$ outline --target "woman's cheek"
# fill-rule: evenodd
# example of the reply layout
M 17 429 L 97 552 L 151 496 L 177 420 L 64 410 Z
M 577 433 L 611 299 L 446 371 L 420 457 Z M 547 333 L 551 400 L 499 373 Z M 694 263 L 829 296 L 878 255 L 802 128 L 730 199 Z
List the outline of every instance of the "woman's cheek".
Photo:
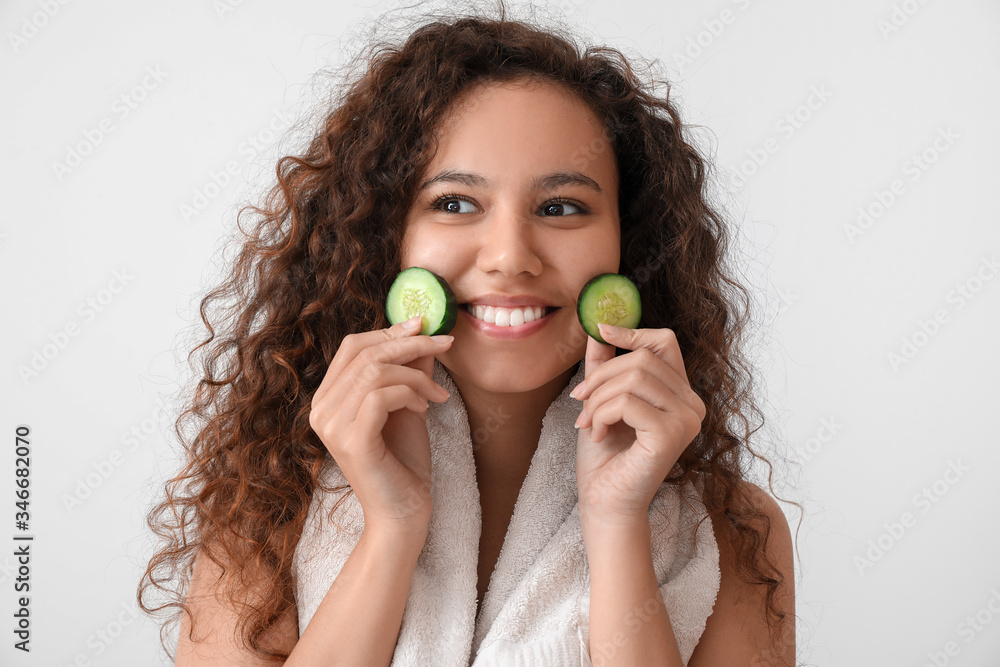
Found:
M 449 269 L 468 255 L 474 239 L 470 237 L 469 232 L 440 225 L 415 225 L 410 233 L 412 237 L 404 257 L 408 261 L 410 266 L 422 266 L 446 277 L 451 273 Z

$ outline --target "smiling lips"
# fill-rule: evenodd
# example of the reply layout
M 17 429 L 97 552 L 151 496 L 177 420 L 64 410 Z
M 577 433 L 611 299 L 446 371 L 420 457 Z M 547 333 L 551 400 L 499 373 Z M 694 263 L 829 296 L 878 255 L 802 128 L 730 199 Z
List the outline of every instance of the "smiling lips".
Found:
M 486 305 L 471 305 L 467 304 L 463 307 L 478 320 L 500 327 L 516 326 L 542 319 L 553 308 L 542 306 L 505 307 Z
M 463 315 L 474 330 L 487 337 L 499 340 L 513 340 L 532 336 L 551 322 L 555 313 L 561 309 L 543 306 L 511 307 L 479 306 L 463 304 L 461 308 Z M 534 318 L 541 310 L 541 318 Z M 528 317 L 532 317 L 531 321 L 522 321 Z M 479 316 L 474 312 L 479 309 Z M 494 321 L 487 321 L 490 317 Z

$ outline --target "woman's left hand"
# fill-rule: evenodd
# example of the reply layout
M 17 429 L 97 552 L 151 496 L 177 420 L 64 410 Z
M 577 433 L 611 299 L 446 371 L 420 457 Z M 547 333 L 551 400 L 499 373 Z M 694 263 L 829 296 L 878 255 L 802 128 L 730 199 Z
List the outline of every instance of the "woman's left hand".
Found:
M 603 344 L 588 336 L 585 360 L 585 381 L 570 394 L 584 403 L 577 423 L 579 429 L 576 467 L 581 521 L 623 524 L 648 520 L 649 507 L 661 484 L 684 450 L 700 432 L 707 409 L 700 397 L 691 389 L 675 334 L 671 329 L 631 329 L 601 325 L 601 334 L 611 345 Z M 615 357 L 616 346 L 630 351 Z

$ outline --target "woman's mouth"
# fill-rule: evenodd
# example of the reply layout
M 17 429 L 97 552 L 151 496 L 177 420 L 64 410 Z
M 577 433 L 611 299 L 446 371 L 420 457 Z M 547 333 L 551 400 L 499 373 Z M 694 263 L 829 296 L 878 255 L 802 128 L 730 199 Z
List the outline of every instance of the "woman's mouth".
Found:
M 541 329 L 552 320 L 552 315 L 561 308 L 538 306 L 516 307 L 473 306 L 462 304 L 461 309 L 473 329 L 491 338 L 503 340 L 517 339 L 529 336 Z
M 499 327 L 516 326 L 542 319 L 546 315 L 557 308 L 538 306 L 512 307 L 500 307 L 463 304 L 462 307 L 476 319 Z

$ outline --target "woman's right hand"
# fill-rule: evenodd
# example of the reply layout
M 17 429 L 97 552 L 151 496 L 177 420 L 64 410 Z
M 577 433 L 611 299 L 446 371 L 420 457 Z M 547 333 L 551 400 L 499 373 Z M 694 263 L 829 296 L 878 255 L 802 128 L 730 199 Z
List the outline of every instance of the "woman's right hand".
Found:
M 383 329 L 345 336 L 311 402 L 310 424 L 339 466 L 362 506 L 366 529 L 385 528 L 392 530 L 426 530 L 431 512 L 431 455 L 425 416 L 429 399 L 444 403 L 449 393 L 432 379 L 434 356 L 449 349 L 453 338 L 437 339 L 419 334 L 420 320 L 413 317 L 414 328 L 405 329 L 406 322 Z

